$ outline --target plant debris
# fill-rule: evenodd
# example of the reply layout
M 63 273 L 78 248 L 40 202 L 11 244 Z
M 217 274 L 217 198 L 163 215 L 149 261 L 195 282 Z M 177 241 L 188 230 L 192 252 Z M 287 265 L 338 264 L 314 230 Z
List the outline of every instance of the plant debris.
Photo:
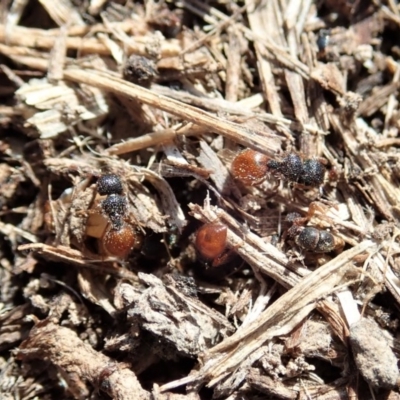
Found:
M 1 98 L 0 113 L 0 397 L 5 399 L 194 400 L 223 399 L 400 399 L 399 383 L 400 233 L 399 45 L 400 9 L 394 1 L 211 1 L 81 2 L 61 0 L 12 1 L 0 5 Z

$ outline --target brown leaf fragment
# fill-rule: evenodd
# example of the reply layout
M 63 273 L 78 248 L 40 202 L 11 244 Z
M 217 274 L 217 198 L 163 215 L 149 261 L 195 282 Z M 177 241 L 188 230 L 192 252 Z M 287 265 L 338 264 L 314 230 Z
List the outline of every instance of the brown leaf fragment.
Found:
M 159 200 L 165 216 L 161 215 L 160 211 L 157 207 L 149 208 L 150 213 L 155 220 L 156 216 L 158 219 L 150 226 L 150 221 L 145 225 L 157 232 L 165 232 L 167 229 L 167 225 L 171 227 L 175 227 L 181 232 L 187 222 L 184 214 L 178 202 L 172 189 L 166 180 L 158 174 L 146 168 L 135 167 L 135 169 L 148 181 L 149 181 L 159 194 Z M 139 213 L 141 208 L 136 203 L 135 205 Z M 133 202 L 138 201 L 133 198 L 132 199 Z M 162 225 L 157 227 L 156 223 Z
M 16 307 L 10 310 L 5 312 L 0 315 L 0 350 L 8 349 L 21 340 L 25 338 L 29 330 L 27 322 L 25 318 L 27 314 L 31 313 L 31 308 L 28 303 Z
M 82 295 L 93 303 L 98 305 L 101 307 L 111 315 L 114 315 L 115 309 L 111 302 L 110 297 L 111 297 L 109 291 L 107 291 L 104 281 L 97 276 L 90 272 L 82 269 L 78 275 L 78 281 Z
M 315 69 L 311 73 L 311 77 L 319 83 L 324 89 L 329 90 L 337 94 L 344 94 L 344 80 L 342 75 L 337 66 L 332 63 L 327 64 L 321 64 Z
M 32 329 L 29 337 L 21 344 L 18 354 L 19 359 L 26 361 L 34 359 L 39 359 L 51 362 L 61 373 L 68 384 L 68 388 L 76 399 L 88 399 L 89 391 L 88 384 L 106 392 L 111 398 L 121 400 L 147 400 L 151 395 L 142 388 L 133 372 L 123 365 L 96 351 L 80 339 L 75 332 L 67 328 L 56 325 L 48 320 L 41 321 Z
M 234 183 L 230 174 L 228 170 L 224 165 L 210 146 L 204 141 L 200 141 L 200 153 L 197 159 L 202 166 L 206 169 L 213 171 L 210 176 L 211 179 L 214 183 L 218 191 L 222 194 L 228 194 L 231 188 L 234 187 Z
M 18 186 L 23 182 L 27 180 L 23 175 L 19 169 L 11 167 L 5 163 L 0 163 L 0 184 L 1 188 L 0 199 L 0 208 L 2 208 L 17 194 Z
M 278 381 L 274 380 L 268 376 L 262 375 L 260 373 L 256 368 L 251 368 L 246 379 L 247 383 L 253 388 L 261 392 L 270 396 L 273 396 L 279 399 L 286 400 L 293 400 L 297 398 L 297 392 L 294 391 L 286 387 L 285 385 Z
M 114 275 L 135 281 L 137 279 L 135 274 L 125 269 L 113 267 L 111 263 L 102 262 L 102 266 L 95 262 L 104 261 L 102 258 L 94 259 L 90 259 L 80 252 L 65 246 L 52 246 L 41 243 L 32 244 L 22 245 L 18 247 L 18 251 L 30 250 L 34 251 L 48 260 L 63 262 L 67 264 L 69 263 L 78 267 L 92 269 L 100 272 Z
M 362 319 L 350 327 L 350 341 L 353 351 L 354 358 L 358 369 L 366 381 L 374 388 L 393 388 L 396 384 L 399 378 L 399 374 L 397 366 L 397 359 L 390 347 L 388 342 L 385 337 L 381 328 L 374 322 L 367 319 Z
M 318 303 L 317 308 L 319 312 L 323 314 L 326 319 L 329 323 L 333 331 L 336 335 L 342 342 L 342 343 L 347 344 L 347 339 L 349 335 L 349 331 L 345 322 L 338 312 L 331 303 L 327 300 L 323 300 Z
M 150 332 L 161 339 L 174 345 L 178 351 L 191 356 L 196 355 L 215 344 L 220 338 L 233 330 L 229 322 L 220 314 L 207 307 L 196 298 L 187 296 L 171 285 L 164 285 L 160 279 L 150 274 L 139 273 L 139 280 L 148 287 L 144 290 L 139 290 L 128 284 L 123 283 L 119 287 L 117 295 L 123 297 L 125 304 L 131 304 L 127 312 L 128 316 L 132 322 L 138 322 L 143 329 Z

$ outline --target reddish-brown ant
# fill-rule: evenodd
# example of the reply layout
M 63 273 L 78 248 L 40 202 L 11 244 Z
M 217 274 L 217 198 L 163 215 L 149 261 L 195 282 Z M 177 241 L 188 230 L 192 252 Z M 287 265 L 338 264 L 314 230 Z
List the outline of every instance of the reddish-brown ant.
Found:
M 229 250 L 227 250 L 227 227 L 220 223 L 208 223 L 200 227 L 196 233 L 195 246 L 197 251 L 201 258 L 214 267 L 219 266 L 229 261 L 231 254 Z
M 259 184 L 265 179 L 268 172 L 272 171 L 286 179 L 306 186 L 316 187 L 321 185 L 324 181 L 326 169 L 321 159 L 309 159 L 303 160 L 297 153 L 291 153 L 287 155 L 280 161 L 267 159 L 268 157 L 251 149 L 247 149 L 238 154 L 234 159 L 231 166 L 231 172 L 235 179 L 239 180 L 246 185 L 255 185 Z

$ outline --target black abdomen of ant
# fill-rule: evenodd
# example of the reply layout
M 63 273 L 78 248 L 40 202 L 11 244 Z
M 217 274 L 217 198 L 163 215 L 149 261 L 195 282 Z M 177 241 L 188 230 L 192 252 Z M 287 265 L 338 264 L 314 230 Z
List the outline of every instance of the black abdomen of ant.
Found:
M 303 227 L 300 232 L 295 238 L 296 244 L 304 250 L 309 251 L 316 253 L 322 253 L 329 252 L 336 249 L 338 247 L 337 242 L 337 238 L 329 232 L 325 230 L 320 230 L 316 228 L 312 227 Z

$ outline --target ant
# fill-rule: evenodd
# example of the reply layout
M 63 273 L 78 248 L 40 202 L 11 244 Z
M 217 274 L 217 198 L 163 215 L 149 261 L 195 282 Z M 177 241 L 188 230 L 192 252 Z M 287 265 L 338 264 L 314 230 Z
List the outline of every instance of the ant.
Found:
M 227 227 L 221 223 L 206 223 L 196 231 L 195 245 L 196 249 L 201 258 L 211 265 L 213 267 L 217 267 L 226 263 L 230 260 L 232 254 L 230 250 L 227 250 Z
M 321 29 L 318 33 L 316 43 L 318 48 L 318 52 L 317 56 L 321 59 L 326 58 L 327 54 L 327 48 L 330 43 L 330 34 L 329 30 L 325 29 Z
M 123 186 L 119 177 L 114 174 L 105 174 L 100 177 L 97 182 L 97 191 L 100 196 L 108 196 L 100 202 L 101 213 L 93 211 L 88 219 L 88 223 L 86 229 L 86 234 L 98 239 L 102 253 L 108 256 L 118 257 L 123 259 L 127 258 L 134 248 L 140 247 L 141 241 L 141 236 L 133 226 L 132 224 L 126 222 L 127 204 L 126 196 L 123 193 Z
M 266 174 L 270 171 L 274 171 L 276 175 L 280 175 L 290 181 L 308 186 L 315 187 L 320 186 L 324 181 L 326 169 L 323 163 L 320 159 L 309 159 L 303 160 L 297 153 L 289 153 L 282 161 L 272 160 L 263 154 L 247 148 L 236 156 L 231 165 L 231 172 L 234 178 L 246 185 L 257 185 L 263 182 L 266 178 Z
M 343 249 L 345 243 L 341 238 L 334 235 L 330 232 L 326 230 L 322 230 L 315 227 L 308 226 L 304 226 L 304 224 L 309 218 L 303 218 L 297 213 L 291 213 L 287 215 L 286 220 L 294 224 L 292 226 L 288 231 L 288 236 L 293 237 L 295 242 L 301 249 L 316 253 L 327 253 L 335 250 L 339 252 Z

